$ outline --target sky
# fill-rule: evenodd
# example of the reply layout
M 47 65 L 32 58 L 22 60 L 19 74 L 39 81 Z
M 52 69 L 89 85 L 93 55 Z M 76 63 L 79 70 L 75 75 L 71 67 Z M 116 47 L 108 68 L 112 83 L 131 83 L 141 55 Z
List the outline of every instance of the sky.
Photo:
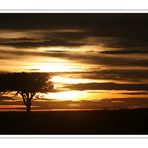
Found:
M 0 72 L 50 72 L 52 76 L 51 80 L 52 80 L 57 91 L 56 93 L 49 93 L 43 96 L 44 99 L 34 100 L 34 108 L 41 109 L 62 109 L 111 109 L 134 108 L 143 108 L 148 107 L 148 28 L 148 14 L 138 13 L 113 13 L 54 13 L 10 13 L 0 13 Z M 18 109 L 23 108 L 21 100 L 8 97 L 1 97 L 0 106 L 0 110 L 9 109 Z

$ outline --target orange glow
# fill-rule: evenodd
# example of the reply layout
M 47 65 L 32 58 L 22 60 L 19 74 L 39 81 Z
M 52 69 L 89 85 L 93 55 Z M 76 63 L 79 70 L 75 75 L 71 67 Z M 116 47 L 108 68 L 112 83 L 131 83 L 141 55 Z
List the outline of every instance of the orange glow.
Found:
M 62 91 L 64 92 L 53 93 L 49 93 L 45 95 L 45 98 L 53 98 L 59 100 L 72 100 L 73 101 L 80 100 L 84 97 L 82 96 L 85 96 L 85 92 L 81 91 Z
M 107 82 L 104 80 L 96 80 L 88 79 L 74 78 L 69 78 L 58 76 L 53 76 L 51 80 L 56 83 L 72 84 L 85 83 L 99 82 L 101 83 L 102 82 Z
M 72 71 L 74 67 L 67 65 L 62 64 L 64 63 L 41 63 L 41 64 L 29 67 L 32 69 L 37 69 L 41 72 L 63 72 Z

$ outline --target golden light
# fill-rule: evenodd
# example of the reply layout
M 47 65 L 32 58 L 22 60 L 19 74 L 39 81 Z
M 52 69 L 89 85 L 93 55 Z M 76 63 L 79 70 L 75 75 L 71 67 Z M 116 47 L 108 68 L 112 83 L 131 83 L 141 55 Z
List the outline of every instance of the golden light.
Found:
M 73 78 L 69 78 L 60 76 L 53 76 L 51 80 L 52 80 L 52 82 L 58 83 L 71 84 L 86 83 L 90 83 L 97 82 L 101 83 L 102 82 L 106 82 L 106 80 L 99 80 L 101 79 L 97 80 L 89 79 Z
M 69 78 L 58 76 L 53 76 L 51 80 L 56 83 L 62 83 L 69 84 L 73 84 L 82 83 L 83 79 L 79 79 Z
M 75 68 L 73 66 L 65 65 L 63 64 L 65 63 L 43 63 L 33 66 L 29 67 L 29 69 L 37 69 L 41 72 L 66 72 L 71 71 Z
M 50 93 L 46 94 L 45 98 L 51 98 L 59 100 L 73 100 L 71 101 L 81 100 L 85 94 L 85 92 L 81 91 L 64 91 L 62 92 L 54 93 Z

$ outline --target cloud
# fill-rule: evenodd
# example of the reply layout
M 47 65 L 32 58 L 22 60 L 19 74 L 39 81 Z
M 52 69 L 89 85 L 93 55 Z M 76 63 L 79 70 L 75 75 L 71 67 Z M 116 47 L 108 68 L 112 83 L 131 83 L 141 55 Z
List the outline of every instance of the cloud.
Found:
M 75 84 L 70 84 L 64 85 L 66 89 L 67 88 L 71 90 L 143 90 L 148 91 L 148 84 L 122 84 L 110 82 L 106 83 L 87 83 L 83 84 L 85 83 L 81 84 L 83 83 Z
M 119 94 L 121 94 L 134 95 L 144 95 L 148 94 L 148 92 L 143 92 L 145 91 L 141 92 L 124 92 Z
M 68 78 L 83 79 L 89 79 L 94 81 L 95 80 L 103 80 L 116 82 L 117 81 L 121 82 L 122 81 L 129 83 L 129 82 L 140 83 L 144 83 L 148 82 L 148 75 L 145 74 L 148 73 L 148 70 L 146 69 L 119 69 L 109 68 L 111 69 L 104 70 L 98 69 L 94 69 L 91 71 L 70 72 L 66 73 L 68 72 L 57 73 L 53 73 L 54 76 L 60 76 Z
M 40 106 L 41 109 L 61 109 L 63 108 L 68 109 L 72 108 L 78 109 L 98 109 L 96 110 L 105 109 L 118 109 L 135 108 L 144 108 L 148 107 L 148 98 L 106 98 L 99 101 L 84 101 L 86 100 L 80 101 L 74 101 L 76 102 L 70 101 L 49 101 L 51 100 L 43 101 L 39 102 L 39 101 L 34 102 L 35 105 Z M 73 103 L 76 106 L 74 107 L 73 107 Z
M 96 54 L 81 53 L 70 51 L 64 52 L 63 50 L 62 52 L 56 51 L 39 51 L 39 52 L 16 50 L 2 50 L 1 48 L 0 53 L 2 57 L 7 59 L 10 57 L 16 59 L 22 58 L 22 56 L 30 56 L 37 57 L 35 56 L 48 57 L 52 57 L 61 58 L 73 61 L 80 63 L 87 64 L 100 65 L 116 67 L 117 66 L 122 67 L 120 66 L 125 66 L 129 67 L 130 66 L 135 67 L 139 66 L 143 67 L 147 67 L 148 63 L 148 59 L 137 57 L 138 58 L 124 57 L 110 56 L 94 53 Z M 6 54 L 8 56 L 3 56 Z
M 146 14 L 129 14 L 127 13 L 123 14 L 115 13 L 117 14 L 104 13 L 106 14 L 99 13 L 93 14 L 95 13 L 25 13 L 19 13 L 21 14 L 14 13 L 10 14 L 6 13 L 7 14 L 0 14 L 0 19 L 1 21 L 0 28 L 5 29 L 23 30 L 27 30 L 31 29 L 40 30 L 41 28 L 48 29 L 58 29 L 59 27 L 66 28 L 86 28 L 90 30 L 95 35 L 105 35 L 110 36 L 108 35 L 115 36 L 123 36 L 127 35 L 134 36 L 138 33 L 139 35 L 143 34 L 147 34 L 147 29 L 148 20 L 147 22 L 148 15 Z
M 41 57 L 40 59 L 46 57 L 46 59 L 54 58 L 65 59 L 72 63 L 79 63 L 88 65 L 97 69 L 102 68 L 123 68 L 125 69 L 130 67 L 133 69 L 138 67 L 143 68 L 147 68 L 148 64 L 147 52 L 148 42 L 147 36 L 148 32 L 147 26 L 148 26 L 148 14 L 92 14 L 94 13 L 86 14 L 46 14 L 0 14 L 0 47 L 0 57 L 1 61 L 7 60 L 11 62 L 11 60 L 19 61 L 20 63 L 23 58 L 27 61 L 28 57 L 31 57 L 34 61 L 39 59 L 34 57 Z M 85 75 L 85 77 L 89 77 L 95 79 L 99 78 L 119 80 L 142 81 L 142 78 L 146 80 L 147 78 L 146 74 L 142 71 L 140 72 L 131 70 L 127 72 L 116 71 L 114 70 L 112 71 L 107 71 L 95 72 L 91 75 Z M 67 47 L 66 51 L 58 50 L 54 51 L 49 49 L 45 51 L 39 49 L 39 47 Z M 84 51 L 80 47 L 90 45 L 91 48 L 87 47 L 89 52 Z M 77 47 L 77 51 L 80 49 L 80 52 L 76 52 L 75 52 L 73 47 Z M 15 48 L 12 51 L 11 48 Z
M 122 109 L 131 108 L 129 109 L 138 108 L 147 108 L 148 106 L 148 98 L 110 98 L 106 99 L 103 99 L 98 102 L 98 108 L 109 109 Z
M 66 39 L 60 38 L 55 38 L 57 39 L 51 38 L 49 39 L 37 39 L 39 40 L 35 39 L 12 39 L 6 42 L 4 42 L 0 41 L 0 45 L 5 46 L 3 45 L 8 46 L 10 46 L 18 48 L 28 48 L 43 47 L 53 47 L 57 46 L 55 47 L 62 46 L 80 46 L 85 44 L 82 43 L 72 42 L 65 38 Z
M 106 50 L 98 53 L 108 54 L 112 54 L 116 55 L 120 54 L 124 55 L 122 54 L 128 54 L 126 55 L 131 54 L 147 54 L 148 52 L 148 50 L 146 49 L 123 49 L 119 50 Z
M 18 48 L 29 48 L 34 47 L 32 48 L 41 47 L 52 47 L 65 46 L 69 47 L 82 46 L 91 45 L 98 46 L 98 52 L 102 53 L 111 54 L 126 54 L 127 51 L 131 54 L 135 52 L 136 53 L 146 53 L 147 51 L 148 44 L 146 39 L 135 39 L 133 37 L 132 41 L 130 38 L 126 37 L 102 36 L 95 36 L 97 35 L 91 33 L 90 30 L 78 29 L 67 29 L 59 28 L 61 29 L 54 30 L 48 29 L 50 30 L 25 30 L 27 31 L 22 30 L 16 31 L 18 30 L 0 30 L 0 45 L 3 46 L 10 46 Z M 107 49 L 112 49 L 110 50 L 105 50 Z M 102 48 L 101 50 L 100 52 L 100 48 Z M 106 51 L 102 51 L 102 49 L 104 50 Z
M 148 73 L 148 70 L 146 69 L 126 69 L 122 70 L 118 69 L 109 69 L 107 70 L 100 70 L 96 71 L 88 72 L 79 73 L 74 75 L 74 73 L 71 74 L 75 76 L 76 77 L 78 77 L 86 79 L 86 78 L 91 79 L 98 79 L 113 80 L 117 80 L 121 81 L 121 80 L 125 81 L 142 82 L 146 82 L 148 79 L 148 75 L 145 74 Z
M 20 48 L 21 47 L 26 47 L 26 48 L 30 47 L 53 46 L 78 46 L 90 44 L 92 43 L 97 45 L 100 44 L 104 44 L 105 47 L 120 48 L 124 48 L 129 47 L 131 48 L 140 47 L 140 48 L 148 46 L 147 39 L 148 14 L 103 14 L 99 13 L 95 14 L 94 13 L 78 14 L 79 13 L 73 14 L 52 13 L 44 14 L 46 13 L 36 14 L 24 14 L 0 14 L 0 18 L 1 22 L 0 27 L 0 44 L 12 46 Z M 97 40 L 89 42 L 88 40 L 93 38 Z M 5 39 L 8 40 L 7 43 L 2 40 L 1 39 Z M 13 39 L 18 39 L 21 40 L 17 42 Z M 25 40 L 25 38 L 29 39 L 31 40 Z
M 21 30 L 0 30 L 0 45 L 3 46 L 10 46 L 20 48 L 41 47 L 45 47 L 50 46 L 48 47 L 57 46 L 80 46 L 86 44 L 86 42 L 83 42 L 83 39 L 87 38 L 87 33 L 85 30 L 81 29 L 82 30 L 76 29 L 67 29 L 59 28 L 59 29 L 35 30 L 25 30 L 27 31 Z
M 42 110 L 47 109 L 45 110 L 54 109 L 91 109 L 117 109 L 134 108 L 144 108 L 148 107 L 148 98 L 108 98 L 100 100 L 100 97 L 98 101 L 90 101 L 86 100 L 78 101 L 72 102 L 74 101 L 60 101 L 48 99 L 37 99 L 33 100 L 33 103 L 32 110 L 37 109 Z M 4 102 L 0 101 L 1 110 L 8 110 L 6 111 L 15 110 L 20 110 L 20 109 L 24 110 L 25 109 L 25 105 L 24 107 L 23 103 L 21 98 L 18 102 L 11 102 L 11 100 L 9 98 L 7 102 Z M 2 97 L 1 99 L 3 99 Z M 10 102 L 8 101 L 10 100 Z

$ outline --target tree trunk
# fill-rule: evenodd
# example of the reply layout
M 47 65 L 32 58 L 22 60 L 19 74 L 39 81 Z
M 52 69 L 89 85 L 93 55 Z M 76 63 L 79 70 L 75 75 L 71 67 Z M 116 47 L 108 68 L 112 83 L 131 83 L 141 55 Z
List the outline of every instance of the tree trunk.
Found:
M 29 99 L 31 98 L 27 99 L 26 104 L 26 111 L 29 112 L 31 111 L 31 99 Z
M 22 97 L 24 103 L 26 107 L 26 112 L 30 112 L 31 110 L 32 101 L 33 97 L 35 94 L 36 93 L 29 93 L 31 94 L 23 92 L 19 92 Z
M 26 106 L 26 112 L 30 112 L 31 110 L 31 106 Z

